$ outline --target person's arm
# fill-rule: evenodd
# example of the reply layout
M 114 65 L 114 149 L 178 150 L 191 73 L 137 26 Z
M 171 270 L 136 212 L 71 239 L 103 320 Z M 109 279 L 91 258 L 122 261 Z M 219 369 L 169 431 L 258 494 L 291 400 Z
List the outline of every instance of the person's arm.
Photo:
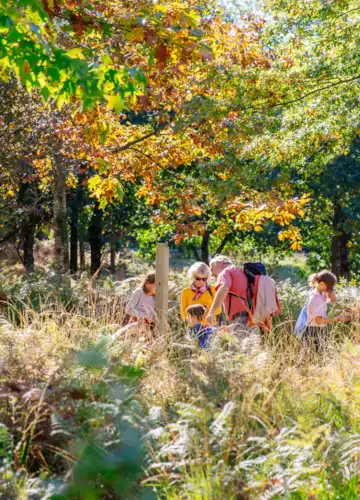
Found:
M 134 316 L 140 318 L 144 318 L 148 316 L 147 312 L 142 311 L 140 307 L 139 306 L 141 302 L 142 294 L 142 290 L 138 289 L 133 292 L 133 293 L 129 302 L 127 305 L 126 309 L 126 313 L 132 316 Z
M 220 333 L 227 332 L 233 332 L 234 328 L 233 329 L 233 325 L 223 325 L 219 327 L 218 330 Z
M 186 320 L 186 310 L 188 306 L 187 295 L 186 290 L 188 289 L 184 289 L 182 292 L 181 297 L 181 315 L 183 320 Z
M 222 309 L 220 305 L 220 307 L 216 309 L 214 309 L 214 314 L 216 317 L 222 313 Z M 214 286 L 212 284 L 211 289 L 212 295 L 212 299 L 215 298 L 216 294 L 216 290 Z
M 340 323 L 345 321 L 345 316 L 342 314 L 339 315 L 334 317 L 329 318 L 325 318 L 321 316 L 317 316 L 315 319 L 315 323 L 319 326 L 324 325 L 335 323 Z
M 324 297 L 318 294 L 314 294 L 310 299 L 308 303 L 307 310 L 309 322 L 307 323 L 311 325 L 312 321 L 316 326 L 322 326 L 333 323 L 338 322 L 343 322 L 345 316 L 341 315 L 334 317 L 328 318 L 326 312 L 327 307 L 324 301 Z
M 225 283 L 221 285 L 217 291 L 210 309 L 207 315 L 207 321 L 210 323 L 214 323 L 215 319 L 215 313 L 223 304 L 229 291 L 229 286 Z

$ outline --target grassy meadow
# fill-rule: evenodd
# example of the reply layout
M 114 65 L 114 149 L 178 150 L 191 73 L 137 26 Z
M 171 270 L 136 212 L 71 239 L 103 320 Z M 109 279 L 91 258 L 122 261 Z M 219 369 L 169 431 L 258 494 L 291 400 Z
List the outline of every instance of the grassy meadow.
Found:
M 360 0 L 0 0 L 0 500 L 357 500 L 360 496 Z M 220 331 L 213 335 L 211 349 L 199 349 L 180 317 L 180 293 L 188 283 L 186 271 L 194 261 L 206 262 L 224 253 L 238 263 L 261 261 L 276 281 L 282 309 L 269 333 Z M 326 267 L 340 278 L 329 316 L 344 313 L 328 330 L 326 345 L 318 355 L 293 335 L 295 322 L 308 297 L 310 271 Z M 162 289 L 161 265 L 166 260 L 159 244 L 169 247 L 170 260 L 168 329 L 164 334 L 127 324 L 126 303 L 158 259 L 157 277 L 149 277 L 143 292 Z M 199 268 L 195 272 L 196 297 L 210 301 L 205 275 Z M 144 315 L 153 310 L 153 296 L 143 296 Z M 331 291 L 332 283 L 322 276 L 320 289 Z
M 119 283 L 106 276 L 93 284 L 85 275 L 76 280 L 40 272 L 26 276 L 12 268 L 2 274 L 2 289 L 8 293 L 8 301 L 0 325 L 0 412 L 0 498 L 33 499 L 185 499 L 189 500 L 232 499 L 357 499 L 360 491 L 360 363 L 359 326 L 355 323 L 336 327 L 329 337 L 325 356 L 317 357 L 303 351 L 301 343 L 293 335 L 293 323 L 308 293 L 307 281 L 285 279 L 278 282 L 283 311 L 281 317 L 276 319 L 273 332 L 261 338 L 255 335 L 239 340 L 229 333 L 217 338 L 213 352 L 201 351 L 187 340 L 178 312 L 179 292 L 186 282 L 185 273 L 171 274 L 169 328 L 167 338 L 160 338 L 155 332 L 150 344 L 135 332 L 115 335 L 123 323 L 125 302 L 138 281 L 135 277 Z M 360 291 L 355 285 L 343 283 L 338 288 L 337 310 L 358 300 Z M 147 270 L 140 268 L 129 269 L 135 274 Z M 279 266 L 274 275 L 286 272 Z

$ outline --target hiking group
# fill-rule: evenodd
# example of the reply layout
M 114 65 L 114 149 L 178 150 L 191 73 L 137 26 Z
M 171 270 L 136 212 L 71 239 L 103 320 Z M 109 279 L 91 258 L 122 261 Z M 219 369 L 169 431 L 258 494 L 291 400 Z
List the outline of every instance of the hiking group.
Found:
M 187 323 L 189 337 L 196 341 L 200 348 L 210 348 L 215 334 L 230 331 L 236 336 L 241 337 L 250 332 L 265 333 L 272 329 L 272 316 L 280 314 L 281 310 L 275 283 L 266 273 L 266 267 L 260 262 L 246 262 L 242 267 L 236 266 L 227 256 L 217 256 L 210 261 L 210 267 L 202 262 L 197 262 L 188 269 L 189 286 L 181 291 L 181 318 Z M 345 322 L 349 319 L 346 313 L 331 318 L 327 318 L 327 304 L 335 302 L 334 287 L 336 283 L 336 277 L 326 269 L 311 277 L 312 290 L 295 325 L 295 335 L 318 353 L 326 341 L 327 325 L 336 322 Z M 145 325 L 152 332 L 155 325 L 155 274 L 151 273 L 146 277 L 142 286 L 134 291 L 131 299 L 127 306 L 126 311 L 130 318 L 129 324 Z M 216 280 L 215 285 L 211 285 L 211 276 Z

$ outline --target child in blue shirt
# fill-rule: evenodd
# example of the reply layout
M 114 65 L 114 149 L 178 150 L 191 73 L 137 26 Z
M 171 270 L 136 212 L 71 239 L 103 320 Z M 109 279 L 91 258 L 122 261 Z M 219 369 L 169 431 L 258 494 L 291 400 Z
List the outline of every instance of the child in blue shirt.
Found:
M 200 304 L 195 304 L 187 307 L 186 312 L 186 319 L 189 326 L 188 330 L 189 336 L 193 339 L 197 340 L 198 346 L 202 349 L 207 349 L 211 348 L 211 338 L 214 333 L 218 331 L 230 331 L 232 327 L 228 326 L 223 326 L 219 328 L 202 323 L 206 315 L 207 311 L 206 307 Z

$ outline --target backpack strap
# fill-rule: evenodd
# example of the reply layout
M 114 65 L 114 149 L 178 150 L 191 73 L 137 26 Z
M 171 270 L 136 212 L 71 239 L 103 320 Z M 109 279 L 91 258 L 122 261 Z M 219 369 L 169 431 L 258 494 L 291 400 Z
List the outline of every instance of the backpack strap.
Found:
M 244 301 L 245 304 L 248 305 L 247 303 L 247 299 L 240 296 L 234 293 L 229 291 L 228 293 L 230 296 L 229 300 L 228 315 L 229 317 L 230 313 L 232 300 L 233 295 L 234 296 L 239 299 L 243 301 Z M 249 289 L 249 286 L 248 287 Z

